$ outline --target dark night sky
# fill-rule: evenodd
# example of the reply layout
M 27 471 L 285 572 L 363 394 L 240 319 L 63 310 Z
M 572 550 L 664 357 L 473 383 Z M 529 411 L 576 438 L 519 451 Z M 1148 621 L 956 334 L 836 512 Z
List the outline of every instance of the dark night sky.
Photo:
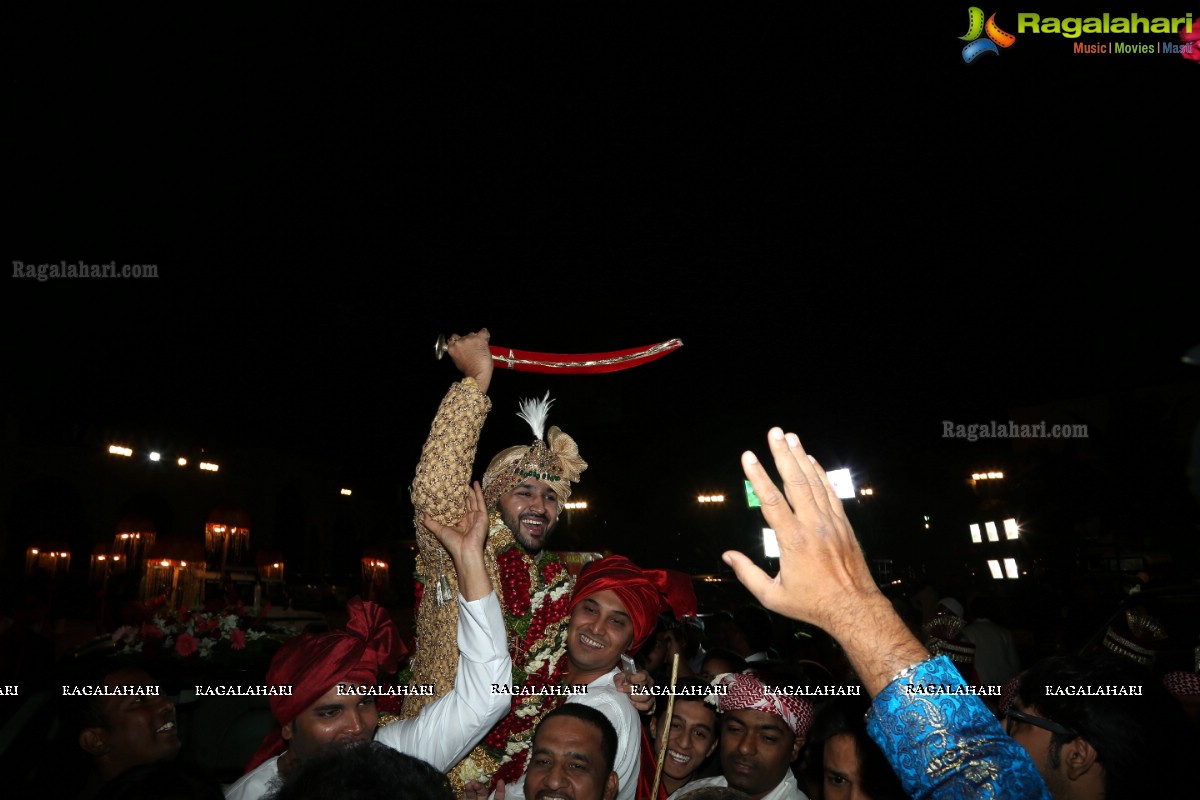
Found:
M 559 399 L 551 420 L 575 436 L 592 467 L 579 491 L 645 531 L 665 498 L 736 485 L 739 450 L 758 446 L 771 423 L 795 429 L 827 459 L 910 476 L 945 455 L 940 422 L 1005 419 L 1010 408 L 1147 385 L 1196 380 L 1179 356 L 1196 341 L 1195 278 L 1186 278 L 1184 162 L 1195 160 L 1194 134 L 1178 120 L 1200 68 L 1166 56 L 1125 61 L 1069 55 L 1065 41 L 1025 36 L 1012 51 L 965 66 L 958 54 L 966 9 L 913 11 L 903 24 L 864 21 L 854 9 L 708 10 L 690 4 L 668 11 L 607 9 L 563 19 L 508 10 L 425 18 L 406 12 L 252 10 L 177 12 L 6 10 L 9 260 L 157 263 L 157 281 L 5 282 L 6 396 L 24 420 L 72 419 L 226 446 L 259 445 L 319 454 L 367 474 L 407 477 L 452 367 L 430 357 L 435 335 L 489 325 L 496 344 L 539 351 L 602 351 L 682 337 L 684 350 L 626 374 L 573 379 L 498 374 L 485 452 L 526 439 L 514 398 L 551 390 Z

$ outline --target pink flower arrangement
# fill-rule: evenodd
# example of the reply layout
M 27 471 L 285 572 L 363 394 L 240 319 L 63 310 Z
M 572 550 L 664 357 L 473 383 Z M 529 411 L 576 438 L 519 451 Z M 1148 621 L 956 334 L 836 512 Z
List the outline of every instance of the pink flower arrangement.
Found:
M 117 654 L 139 654 L 146 658 L 173 656 L 188 660 L 211 659 L 223 653 L 231 655 L 233 651 L 244 652 L 256 642 L 277 637 L 263 630 L 260 621 L 243 616 L 240 608 L 217 613 L 193 612 L 185 608 L 177 611 L 159 609 L 150 620 L 139 626 L 125 626 L 117 629 L 112 635 L 112 643 L 117 646 Z

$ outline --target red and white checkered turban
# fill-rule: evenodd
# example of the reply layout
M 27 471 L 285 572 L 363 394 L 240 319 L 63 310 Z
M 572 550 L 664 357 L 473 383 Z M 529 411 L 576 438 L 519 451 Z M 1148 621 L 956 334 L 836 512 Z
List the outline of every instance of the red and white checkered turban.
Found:
M 813 719 L 813 706 L 806 697 L 789 695 L 768 687 L 750 670 L 740 673 L 726 673 L 716 676 L 712 682 L 713 686 L 728 686 L 725 695 L 713 695 L 721 712 L 748 709 L 771 713 L 781 718 L 797 737 L 806 737 Z

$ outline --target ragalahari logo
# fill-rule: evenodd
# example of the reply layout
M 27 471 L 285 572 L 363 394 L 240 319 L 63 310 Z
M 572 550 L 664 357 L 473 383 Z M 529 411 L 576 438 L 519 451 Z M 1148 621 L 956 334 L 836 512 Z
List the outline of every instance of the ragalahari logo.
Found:
M 988 17 L 985 25 L 983 9 L 973 6 L 968 9 L 968 32 L 959 39 L 969 42 L 963 49 L 962 56 L 965 63 L 969 64 L 984 53 L 999 54 L 999 48 L 1009 48 L 1015 41 L 1016 37 L 1000 29 L 995 21 L 995 13 Z M 986 32 L 987 39 L 979 38 Z

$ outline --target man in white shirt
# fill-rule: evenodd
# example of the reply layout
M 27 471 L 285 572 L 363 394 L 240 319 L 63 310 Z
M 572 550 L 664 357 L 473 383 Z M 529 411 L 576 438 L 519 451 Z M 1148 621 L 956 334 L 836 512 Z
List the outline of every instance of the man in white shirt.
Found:
M 618 777 L 617 800 L 634 800 L 638 795 L 638 779 L 641 769 L 641 749 L 643 733 L 637 710 L 613 680 L 620 674 L 620 655 L 636 652 L 655 631 L 659 612 L 665 607 L 684 604 L 669 587 L 669 575 L 663 570 L 643 570 L 623 556 L 610 556 L 587 565 L 579 577 L 572 598 L 567 641 L 568 673 L 564 679 L 566 685 L 586 688 L 585 693 L 568 696 L 567 702 L 585 704 L 600 711 L 612 724 L 619 738 L 614 767 Z M 507 789 L 506 798 L 523 797 L 525 774 Z
M 381 607 L 355 599 L 349 604 L 350 619 L 344 632 L 300 636 L 288 642 L 276 654 L 266 676 L 269 685 L 292 686 L 292 696 L 271 696 L 271 709 L 281 727 L 269 733 L 250 763 L 250 771 L 227 789 L 226 800 L 257 800 L 305 759 L 328 748 L 353 746 L 373 739 L 428 762 L 442 772 L 461 759 L 510 707 L 507 694 L 492 692 L 492 684 L 508 685 L 512 676 L 502 613 L 485 568 L 483 549 L 489 519 L 478 482 L 468 495 L 466 515 L 457 526 L 444 526 L 427 517 L 423 523 L 437 535 L 453 561 L 459 577 L 460 606 L 458 671 L 454 689 L 423 708 L 416 718 L 397 721 L 376 731 L 378 712 L 370 688 L 375 686 L 377 672 L 395 670 L 398 635 L 394 624 Z
M 976 619 L 963 628 L 963 635 L 976 645 L 975 658 L 975 668 L 981 684 L 1002 686 L 1020 673 L 1020 662 L 1012 634 L 1007 628 L 995 623 L 990 619 L 991 603 L 990 598 L 980 597 L 972 604 Z

